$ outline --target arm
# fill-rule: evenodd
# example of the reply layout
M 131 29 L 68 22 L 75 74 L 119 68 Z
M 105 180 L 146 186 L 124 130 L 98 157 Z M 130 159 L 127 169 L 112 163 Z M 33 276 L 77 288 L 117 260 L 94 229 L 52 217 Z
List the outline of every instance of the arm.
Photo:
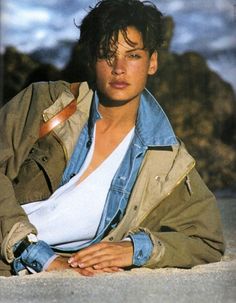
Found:
M 8 263 L 12 263 L 14 259 L 13 249 L 14 245 L 26 237 L 29 233 L 37 234 L 35 227 L 29 221 L 16 196 L 16 190 L 14 186 L 16 177 L 18 176 L 22 164 L 27 158 L 34 143 L 38 140 L 39 128 L 42 117 L 42 110 L 52 102 L 48 93 L 48 83 L 38 85 L 32 84 L 21 92 L 5 105 L 0 111 L 0 126 L 1 130 L 0 143 L 0 188 L 1 192 L 0 203 L 0 214 L 1 212 L 0 223 L 1 228 L 0 233 L 1 254 L 3 259 Z
M 44 270 L 57 257 L 49 245 L 42 241 L 31 244 L 21 251 L 19 255 L 15 257 L 15 250 L 23 241 L 30 234 L 37 234 L 36 228 L 30 223 L 15 194 L 17 192 L 14 187 L 14 180 L 18 175 L 22 164 L 25 160 L 39 136 L 39 128 L 44 108 L 48 107 L 52 102 L 50 94 L 48 92 L 48 83 L 38 85 L 32 84 L 21 92 L 5 105 L 0 111 L 0 126 L 1 130 L 0 143 L 0 189 L 1 193 L 0 202 L 0 227 L 1 225 L 0 235 L 1 255 L 4 260 L 12 265 L 13 271 L 17 274 L 22 270 L 26 268 L 34 272 L 38 272 Z
M 190 184 L 186 185 L 186 180 L 182 181 L 166 199 L 162 201 L 160 205 L 148 215 L 138 228 L 128 231 L 126 236 L 130 236 L 133 243 L 113 242 L 101 242 L 85 249 L 73 256 L 69 261 L 71 266 L 84 268 L 87 266 L 93 266 L 100 269 L 104 266 L 114 266 L 125 267 L 134 265 L 152 268 L 169 267 L 177 267 L 190 268 L 199 264 L 219 261 L 224 251 L 224 244 L 219 215 L 214 197 L 203 182 L 194 168 L 188 176 Z
M 26 215 L 16 199 L 12 182 L 17 175 L 20 166 L 25 157 L 28 153 L 27 146 L 31 146 L 34 140 L 34 129 L 28 124 L 31 122 L 28 117 L 32 93 L 32 85 L 20 93 L 2 108 L 0 112 L 0 127 L 1 131 L 0 142 L 0 187 L 1 195 L 0 199 L 1 227 L 1 237 L 4 241 L 1 245 L 2 255 L 8 262 L 12 262 L 12 246 L 18 241 L 25 237 L 29 233 L 36 232 L 34 227 L 30 224 Z M 29 133 L 31 129 L 33 133 Z M 14 232 L 10 232 L 13 228 Z
M 220 260 L 224 251 L 224 243 L 219 214 L 216 204 L 215 198 L 206 186 L 195 169 L 193 169 L 188 176 L 188 185 L 186 180 L 182 181 L 168 197 L 150 214 L 146 218 L 142 223 L 140 227 L 135 230 L 130 231 L 131 234 L 137 232 L 144 231 L 149 235 L 154 247 L 152 254 L 145 266 L 150 268 L 171 267 L 177 267 L 190 268 L 196 265 L 211 262 L 216 262 Z

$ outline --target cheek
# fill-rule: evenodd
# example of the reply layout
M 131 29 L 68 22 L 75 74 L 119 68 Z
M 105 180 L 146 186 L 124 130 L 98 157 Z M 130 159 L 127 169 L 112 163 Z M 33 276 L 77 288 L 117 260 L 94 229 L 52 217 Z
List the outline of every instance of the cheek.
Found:
M 96 82 L 101 84 L 104 83 L 109 75 L 109 67 L 108 69 L 107 64 L 103 64 L 101 63 L 96 65 Z
M 148 71 L 146 67 L 144 66 L 140 66 L 140 67 L 133 70 L 132 74 L 136 83 L 137 84 L 141 86 L 145 86 L 147 81 L 148 73 Z
M 140 62 L 140 64 L 136 64 L 135 62 L 130 64 L 130 70 L 131 74 L 135 76 L 142 81 L 142 79 L 146 79 L 148 74 L 149 68 L 149 66 L 145 60 L 144 62 Z
M 99 87 L 103 82 L 104 76 L 104 69 L 100 67 L 96 67 L 96 82 Z

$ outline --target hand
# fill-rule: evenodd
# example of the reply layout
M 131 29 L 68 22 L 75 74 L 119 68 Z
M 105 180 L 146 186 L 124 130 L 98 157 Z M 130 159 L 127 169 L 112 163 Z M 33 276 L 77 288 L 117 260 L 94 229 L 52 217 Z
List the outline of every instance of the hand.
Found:
M 84 269 L 78 268 L 73 268 L 69 265 L 68 260 L 68 258 L 67 258 L 59 256 L 51 262 L 46 270 L 47 272 L 54 271 L 60 271 L 69 269 L 77 272 L 82 275 L 87 276 L 92 276 L 96 274 L 103 273 L 113 273 L 119 271 L 120 271 L 120 269 L 116 267 L 110 268 L 104 268 L 101 270 L 97 270 L 91 267 L 89 267 Z
M 120 242 L 101 242 L 97 244 L 91 245 L 91 246 L 80 251 L 71 257 L 68 261 L 71 267 L 75 268 L 78 267 L 84 269 L 90 267 L 97 270 L 102 270 L 106 268 L 118 269 L 120 268 L 127 267 L 132 265 L 133 253 L 133 245 L 131 241 L 122 241 Z
M 68 258 L 62 257 L 63 256 L 59 256 L 51 262 L 46 270 L 47 272 L 54 271 L 60 271 L 68 269 L 73 269 L 69 266 L 68 262 Z M 88 271 L 85 269 L 76 269 L 77 272 L 81 274 L 86 276 L 90 276 L 92 275 L 90 271 Z

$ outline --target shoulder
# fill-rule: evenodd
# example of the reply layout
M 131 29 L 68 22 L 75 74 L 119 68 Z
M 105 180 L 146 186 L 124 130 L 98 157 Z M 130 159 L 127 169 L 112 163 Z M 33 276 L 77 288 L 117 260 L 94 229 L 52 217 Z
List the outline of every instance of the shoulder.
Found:
M 71 83 L 65 81 L 59 80 L 57 81 L 37 82 L 31 84 L 28 88 L 28 89 L 32 89 L 32 93 L 35 95 L 38 95 L 39 97 L 50 96 L 53 101 L 58 98 L 58 97 L 63 91 L 70 90 L 70 87 Z
M 190 155 L 182 141 L 178 139 L 178 144 L 170 146 L 166 146 L 160 147 L 158 146 L 155 148 L 148 149 L 147 154 L 147 158 L 149 162 L 153 165 L 157 164 L 158 166 L 169 167 L 169 169 L 174 168 L 178 169 L 176 167 L 181 166 L 185 167 L 189 166 L 193 167 L 195 165 L 195 161 L 193 157 Z

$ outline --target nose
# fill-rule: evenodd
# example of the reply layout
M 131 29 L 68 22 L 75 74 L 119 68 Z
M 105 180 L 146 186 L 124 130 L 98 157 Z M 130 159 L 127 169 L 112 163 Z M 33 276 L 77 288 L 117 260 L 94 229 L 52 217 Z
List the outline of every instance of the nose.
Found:
M 126 69 L 125 64 L 125 59 L 117 56 L 113 58 L 112 65 L 112 74 L 115 75 L 120 75 L 124 74 Z

